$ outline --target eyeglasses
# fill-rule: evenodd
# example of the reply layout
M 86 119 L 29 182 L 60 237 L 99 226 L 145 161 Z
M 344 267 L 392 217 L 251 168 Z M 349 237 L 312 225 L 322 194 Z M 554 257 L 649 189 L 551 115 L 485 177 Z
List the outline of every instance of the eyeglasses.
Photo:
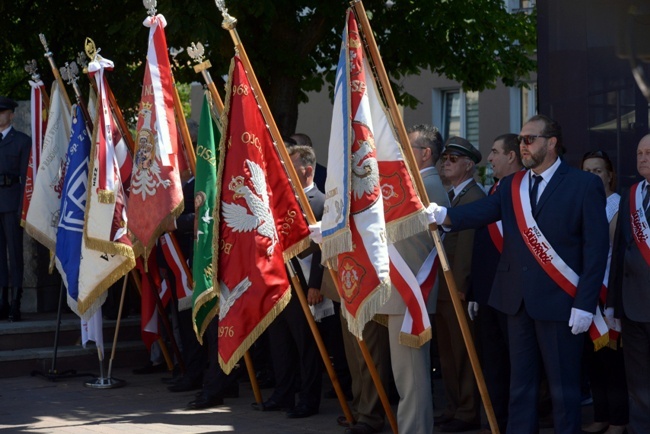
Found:
M 550 138 L 553 136 L 541 135 L 526 135 L 524 136 L 517 136 L 517 142 L 521 143 L 523 141 L 525 145 L 530 145 L 538 138 Z
M 444 164 L 448 160 L 452 163 L 456 163 L 461 158 L 466 158 L 465 156 L 449 154 L 445 154 L 440 157 L 441 162 Z

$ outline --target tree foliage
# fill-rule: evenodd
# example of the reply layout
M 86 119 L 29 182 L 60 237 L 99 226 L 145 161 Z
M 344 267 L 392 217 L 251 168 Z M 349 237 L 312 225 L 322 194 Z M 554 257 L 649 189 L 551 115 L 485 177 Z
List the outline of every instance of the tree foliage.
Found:
M 502 0 L 366 0 L 365 5 L 385 65 L 393 80 L 427 69 L 459 81 L 466 90 L 481 90 L 495 87 L 499 80 L 508 86 L 517 85 L 536 67 L 532 57 L 536 44 L 535 15 L 507 13 Z M 53 79 L 37 34 L 44 33 L 58 66 L 75 59 L 86 37 L 91 37 L 102 50 L 101 54 L 115 62 L 115 69 L 108 78 L 123 109 L 135 107 L 140 96 L 148 31 L 141 23 L 148 14 L 140 2 L 131 0 L 15 0 L 0 3 L 0 25 L 5 35 L 0 44 L 0 93 L 22 99 L 28 98 L 27 74 L 23 70 L 24 63 L 33 57 L 39 62 L 41 75 L 47 84 Z M 289 135 L 296 127 L 298 103 L 306 101 L 307 92 L 320 89 L 333 82 L 347 2 L 340 0 L 240 0 L 227 2 L 229 13 L 238 19 L 237 29 L 281 132 Z M 202 42 L 213 66 L 211 73 L 217 83 L 227 72 L 234 49 L 230 34 L 221 28 L 222 17 L 212 0 L 160 0 L 156 8 L 168 20 L 167 37 L 169 47 L 187 47 L 192 42 Z M 189 65 L 189 56 L 184 52 L 177 56 L 176 78 L 178 82 L 202 81 Z M 394 90 L 400 102 L 413 106 L 417 102 L 394 83 Z

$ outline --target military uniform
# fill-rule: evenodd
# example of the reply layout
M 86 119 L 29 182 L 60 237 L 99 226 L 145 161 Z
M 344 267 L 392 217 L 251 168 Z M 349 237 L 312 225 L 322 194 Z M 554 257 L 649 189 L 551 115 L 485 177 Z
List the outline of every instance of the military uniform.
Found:
M 22 200 L 31 144 L 31 139 L 25 134 L 18 131 L 11 126 L 11 114 L 9 120 L 1 132 L 2 136 L 0 140 L 0 289 L 0 320 L 9 316 L 10 320 L 20 321 L 20 300 L 22 293 L 23 269 L 23 230 L 20 225 L 20 217 L 22 206 Z M 13 100 L 5 97 L 0 97 L 0 116 L 14 110 L 17 105 Z M 11 279 L 12 295 L 11 312 L 9 308 L 9 300 L 8 295 L 9 279 Z M 0 128 L 4 125 L 0 121 Z

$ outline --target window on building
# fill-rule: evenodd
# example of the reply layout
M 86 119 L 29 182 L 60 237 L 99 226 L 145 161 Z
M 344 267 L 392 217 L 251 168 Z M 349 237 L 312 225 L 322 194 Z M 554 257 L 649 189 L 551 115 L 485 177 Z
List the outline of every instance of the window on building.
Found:
M 442 91 L 440 97 L 442 117 L 440 124 L 442 129 L 441 133 L 445 139 L 454 136 L 459 136 L 467 138 L 472 144 L 477 144 L 479 136 L 479 96 L 478 92 L 464 92 L 458 89 Z
M 529 118 L 537 114 L 537 83 L 530 83 L 528 88 L 521 88 L 521 124 L 525 123 Z

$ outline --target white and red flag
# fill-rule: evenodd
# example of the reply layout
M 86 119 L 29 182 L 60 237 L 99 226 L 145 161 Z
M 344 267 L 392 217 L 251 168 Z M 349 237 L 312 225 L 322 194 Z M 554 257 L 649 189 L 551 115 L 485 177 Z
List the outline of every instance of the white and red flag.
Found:
M 256 95 L 261 90 L 252 88 L 240 58 L 236 55 L 231 65 L 231 73 L 227 88 L 224 133 L 220 143 L 220 155 L 223 159 L 217 182 L 218 188 L 214 217 L 220 228 L 215 233 L 213 243 L 213 274 L 220 287 L 219 304 L 219 352 L 220 364 L 226 373 L 230 372 L 244 353 L 288 303 L 291 295 L 289 282 L 284 263 L 308 245 L 309 230 L 276 149 L 267 124 L 274 119 L 265 119 L 258 105 Z
M 178 132 L 174 114 L 173 91 L 173 81 L 164 30 L 167 21 L 161 14 L 146 18 L 144 25 L 150 28 L 146 66 L 137 125 L 136 145 L 127 212 L 129 219 L 129 229 L 145 249 L 145 257 L 153 247 L 157 239 L 167 228 L 172 227 L 174 221 L 183 210 L 183 200 L 182 187 L 178 169 Z
M 38 176 L 35 181 L 30 206 L 25 219 L 25 229 L 27 233 L 50 250 L 55 251 L 56 239 L 65 173 L 66 157 L 72 122 L 71 109 L 63 95 L 64 89 L 60 89 L 56 80 L 52 85 L 48 121 L 41 154 L 41 159 L 38 170 Z
M 48 99 L 44 83 L 40 79 L 36 81 L 29 80 L 31 88 L 31 130 L 32 146 L 30 152 L 29 162 L 27 171 L 23 196 L 21 216 L 21 224 L 25 226 L 25 221 L 30 205 L 34 187 L 34 184 L 38 170 L 45 131 L 47 124 L 47 108 L 44 103 L 44 99 Z
M 84 311 L 114 282 L 135 266 L 135 257 L 132 244 L 127 231 L 126 199 L 127 191 L 123 184 L 125 175 L 128 179 L 132 163 L 130 154 L 115 121 L 109 97 L 110 90 L 105 73 L 113 69 L 113 62 L 98 55 L 88 66 L 89 74 L 96 80 L 97 94 L 97 108 L 93 107 L 88 110 L 97 115 L 94 123 L 89 173 L 89 185 L 87 194 L 84 230 L 84 244 L 86 248 L 98 251 L 112 262 L 111 272 L 103 278 L 104 283 L 83 295 L 85 301 L 78 306 L 80 311 Z

